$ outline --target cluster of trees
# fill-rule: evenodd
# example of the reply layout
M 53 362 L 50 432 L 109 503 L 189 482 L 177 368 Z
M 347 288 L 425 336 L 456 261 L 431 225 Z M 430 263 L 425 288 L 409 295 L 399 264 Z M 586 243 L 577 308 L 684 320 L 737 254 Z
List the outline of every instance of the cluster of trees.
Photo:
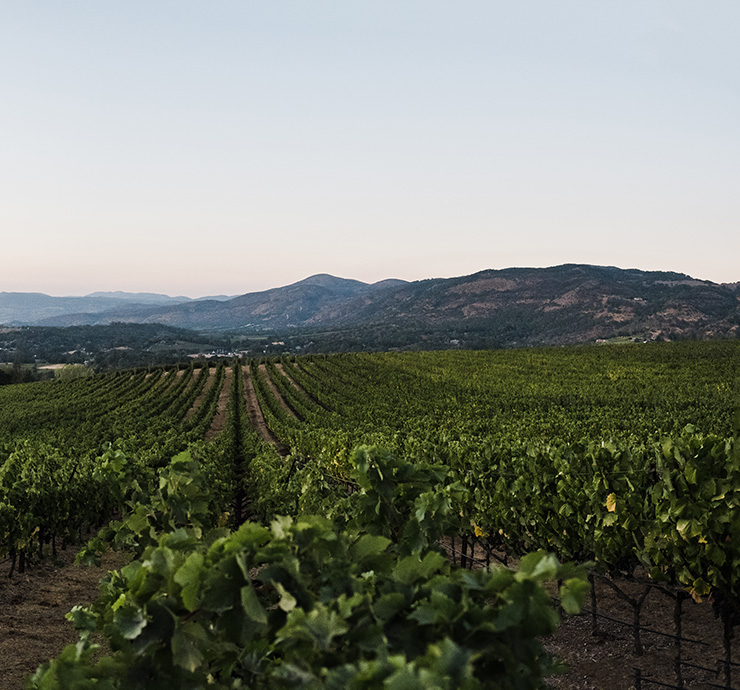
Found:
M 170 364 L 193 353 L 231 348 L 231 341 L 229 337 L 217 334 L 206 335 L 183 329 L 153 324 L 114 323 L 106 326 L 38 327 L 27 327 L 4 330 L 0 335 L 0 360 L 23 364 L 33 364 L 43 362 L 67 364 L 87 364 L 99 369 L 107 369 Z
M 42 377 L 36 367 L 24 367 L 20 361 L 17 361 L 12 364 L 0 366 L 0 385 L 5 385 L 19 383 L 25 383 L 38 380 Z

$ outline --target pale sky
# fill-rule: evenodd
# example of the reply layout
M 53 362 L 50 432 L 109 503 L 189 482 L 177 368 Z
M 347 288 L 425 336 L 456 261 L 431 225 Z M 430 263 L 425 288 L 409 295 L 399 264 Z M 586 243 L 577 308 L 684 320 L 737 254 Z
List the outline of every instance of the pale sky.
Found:
M 457 276 L 489 268 L 585 263 L 682 272 L 717 282 L 740 282 L 740 3 L 736 0 L 446 0 L 260 0 L 125 0 L 0 0 L 0 291 L 36 291 L 59 295 L 106 290 L 146 291 L 188 295 L 237 294 L 287 284 L 319 272 L 367 281 Z

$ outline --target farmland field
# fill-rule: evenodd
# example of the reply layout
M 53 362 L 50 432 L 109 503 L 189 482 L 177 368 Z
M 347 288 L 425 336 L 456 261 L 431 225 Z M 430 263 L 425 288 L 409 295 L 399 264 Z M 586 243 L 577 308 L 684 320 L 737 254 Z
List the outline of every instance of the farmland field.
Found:
M 89 561 L 108 543 L 138 558 L 164 548 L 167 535 L 187 529 L 190 539 L 166 596 L 181 596 L 188 621 L 181 642 L 171 642 L 177 669 L 194 677 L 211 662 L 210 677 L 227 678 L 237 661 L 208 661 L 209 627 L 196 630 L 191 618 L 207 607 L 195 590 L 207 585 L 191 556 L 215 541 L 204 536 L 209 529 L 221 529 L 220 539 L 236 539 L 247 527 L 225 536 L 245 523 L 269 525 L 276 515 L 322 515 L 340 530 L 365 530 L 399 545 L 401 557 L 430 558 L 443 545 L 465 544 L 457 558 L 470 566 L 473 542 L 490 558 L 516 558 L 542 549 L 564 561 L 595 564 L 593 573 L 614 582 L 645 580 L 698 601 L 712 601 L 730 633 L 740 607 L 740 457 L 735 439 L 740 342 L 668 343 L 504 351 L 353 354 L 253 360 L 214 367 L 131 370 L 77 380 L 0 387 L 0 556 L 16 577 L 70 544 L 86 539 L 90 530 L 104 529 L 83 554 Z M 262 601 L 263 591 L 244 584 L 249 592 L 241 604 L 257 628 L 272 625 L 271 605 L 287 616 L 301 597 L 279 578 Z M 132 643 L 152 627 L 152 602 L 138 601 L 113 644 L 128 662 L 150 653 Z M 435 673 L 449 680 L 450 669 L 426 658 L 431 653 L 402 648 L 415 673 Z M 376 651 L 358 659 L 327 644 L 334 656 L 354 666 L 358 679 Z M 547 570 L 556 579 L 572 581 L 574 601 L 585 593 L 581 574 Z M 135 600 L 130 579 L 116 584 L 124 610 Z M 328 560 L 347 557 L 329 550 L 326 534 L 313 547 Z M 326 650 L 313 652 L 326 677 L 339 672 L 326 660 Z M 459 653 L 479 654 L 449 633 Z M 102 608 L 96 615 L 102 627 L 112 625 Z M 396 667 L 372 672 L 395 679 Z M 280 648 L 285 659 L 306 650 Z M 719 649 L 726 662 L 735 659 L 732 650 Z M 349 633 L 337 623 L 335 638 Z M 348 608 L 332 614 L 353 618 Z M 302 562 L 313 558 L 301 550 Z

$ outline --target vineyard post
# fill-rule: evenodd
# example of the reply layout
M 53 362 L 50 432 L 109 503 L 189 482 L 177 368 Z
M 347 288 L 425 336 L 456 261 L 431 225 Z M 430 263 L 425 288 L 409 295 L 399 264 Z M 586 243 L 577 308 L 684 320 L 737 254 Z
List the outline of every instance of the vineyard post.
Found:
M 634 647 L 636 655 L 642 655 L 642 647 L 640 633 L 640 616 L 642 607 L 646 598 L 650 591 L 650 587 L 648 585 L 642 594 L 635 604 L 633 604 L 633 630 L 635 647 Z
M 591 612 L 592 624 L 592 636 L 596 637 L 598 634 L 598 625 L 597 602 L 594 573 L 590 572 L 588 578 L 590 585 Z
M 606 577 L 602 576 L 602 580 L 622 599 L 628 603 L 633 608 L 633 623 L 634 655 L 641 656 L 643 651 L 641 642 L 640 627 L 640 617 L 642 607 L 651 589 L 650 585 L 646 586 L 642 594 L 636 599 L 623 592 L 619 586 Z
M 724 664 L 725 668 L 725 686 L 728 690 L 732 690 L 732 639 L 734 636 L 734 628 L 733 613 L 731 608 L 726 602 L 723 611 L 723 639 L 725 654 Z
M 677 590 L 675 594 L 674 617 L 675 639 L 675 673 L 678 688 L 683 689 L 682 662 L 682 608 L 683 602 L 689 595 L 682 590 Z

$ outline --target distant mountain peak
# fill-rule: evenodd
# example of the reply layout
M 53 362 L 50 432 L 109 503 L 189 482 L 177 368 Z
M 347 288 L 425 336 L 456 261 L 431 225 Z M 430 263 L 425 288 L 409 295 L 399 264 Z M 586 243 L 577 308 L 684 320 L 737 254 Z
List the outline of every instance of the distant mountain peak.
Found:
M 678 273 L 572 263 L 542 268 L 513 267 L 499 270 L 489 269 L 465 276 L 408 282 L 389 278 L 372 284 L 322 273 L 282 287 L 245 294 L 223 301 L 209 300 L 167 304 L 143 304 L 135 295 L 126 300 L 108 295 L 91 298 L 55 298 L 38 296 L 0 294 L 0 323 L 52 325 L 101 324 L 116 321 L 163 324 L 196 329 L 296 332 L 300 329 L 376 329 L 384 334 L 391 327 L 401 333 L 416 333 L 425 346 L 456 340 L 465 344 L 508 346 L 591 342 L 617 337 L 635 337 L 639 339 L 723 337 L 737 337 L 740 333 L 740 291 L 737 286 L 723 286 Z M 435 341 L 424 340 L 431 333 L 439 335 Z
M 310 276 L 292 285 L 300 285 L 324 287 L 329 288 L 358 287 L 366 286 L 368 284 L 361 281 L 337 277 L 326 273 L 321 273 Z
M 135 293 L 123 291 L 97 291 L 84 296 L 87 298 L 104 298 L 124 300 L 145 304 L 153 303 L 155 304 L 192 301 L 190 297 L 180 296 L 173 297 L 165 294 L 144 292 L 137 292 Z

